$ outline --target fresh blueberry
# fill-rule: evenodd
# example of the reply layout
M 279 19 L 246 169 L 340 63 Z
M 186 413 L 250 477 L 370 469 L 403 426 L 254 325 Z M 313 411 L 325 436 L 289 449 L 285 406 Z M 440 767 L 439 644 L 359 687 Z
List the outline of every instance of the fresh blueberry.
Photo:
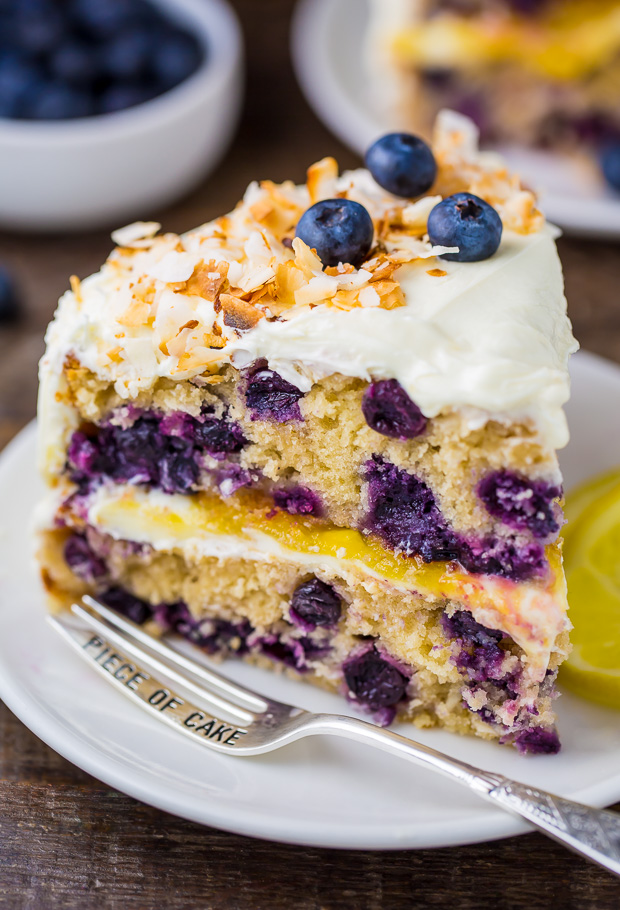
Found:
M 336 592 L 333 587 L 317 578 L 314 577 L 302 583 L 295 589 L 291 600 L 290 617 L 293 622 L 308 630 L 318 626 L 335 626 L 340 618 L 342 610 L 341 599 Z
M 153 614 L 153 608 L 145 601 L 131 594 L 123 588 L 118 586 L 109 588 L 104 592 L 98 595 L 100 600 L 109 607 L 125 616 L 137 624 L 142 624 L 151 618 Z
M 73 0 L 70 9 L 72 19 L 76 27 L 93 38 L 100 40 L 107 38 L 138 22 L 161 18 L 155 8 L 149 3 L 142 0 Z
M 159 85 L 165 90 L 172 88 L 192 75 L 201 64 L 203 53 L 199 44 L 191 35 L 181 31 L 174 31 L 162 37 L 154 48 L 151 64 L 153 73 Z
M 74 38 L 70 38 L 61 43 L 48 57 L 48 68 L 53 78 L 66 83 L 82 86 L 91 83 L 97 74 L 97 61 L 92 49 L 86 43 Z
M 459 248 L 458 253 L 447 253 L 442 255 L 442 259 L 464 262 L 480 261 L 491 257 L 498 249 L 502 234 L 502 221 L 497 211 L 482 199 L 472 194 L 461 192 L 448 197 L 433 208 L 429 216 L 427 225 L 429 237 L 433 245 L 439 245 Z
M 362 411 L 368 426 L 377 432 L 388 437 L 404 440 L 414 438 L 423 433 L 428 422 L 418 407 L 411 399 L 396 379 L 378 381 L 371 383 L 365 391 L 362 401 Z
M 101 95 L 98 105 L 98 112 L 103 114 L 112 113 L 127 109 L 148 101 L 156 95 L 156 91 L 154 87 L 138 83 L 120 83 L 109 86 Z
M 101 49 L 101 67 L 112 80 L 137 80 L 145 73 L 156 48 L 154 37 L 149 31 L 141 27 L 135 27 L 120 32 L 112 37 Z
M 29 93 L 24 102 L 25 115 L 30 119 L 45 120 L 61 120 L 85 117 L 93 113 L 93 105 L 91 95 L 84 90 L 60 83 L 41 83 Z
M 434 182 L 437 172 L 437 165 L 431 149 L 423 140 L 412 134 L 399 132 L 385 135 L 378 139 L 368 150 L 365 157 L 365 163 L 377 183 L 389 192 L 397 196 L 408 198 L 419 196 L 427 192 Z
M 0 55 L 0 117 L 23 117 L 24 109 L 24 101 L 35 86 L 41 82 L 41 73 L 37 64 L 18 53 L 7 52 Z
M 296 236 L 316 252 L 324 266 L 336 266 L 341 262 L 359 266 L 367 256 L 372 245 L 374 232 L 373 222 L 367 210 L 357 202 L 346 199 L 330 199 L 317 202 L 304 212 L 296 227 Z
M 408 678 L 391 663 L 380 655 L 374 647 L 357 657 L 352 657 L 343 665 L 344 677 L 350 692 L 356 700 L 374 711 L 386 707 L 394 705 L 401 701 L 405 696 L 408 683 Z
M 66 27 L 62 13 L 50 0 L 26 0 L 17 6 L 11 25 L 11 32 L 14 44 L 26 53 L 35 55 L 44 54 L 50 51 L 62 40 Z
M 610 187 L 617 191 L 620 191 L 620 141 L 609 144 L 602 150 L 600 161 L 603 175 Z
M 19 313 L 19 296 L 15 282 L 9 270 L 0 264 L 0 322 L 9 322 L 15 319 Z
M 259 369 L 250 374 L 246 388 L 245 395 L 246 405 L 250 411 L 252 420 L 271 420 L 278 423 L 282 423 L 292 420 L 303 420 L 298 402 L 303 396 L 303 392 L 293 385 L 285 380 L 277 373 L 268 369 Z

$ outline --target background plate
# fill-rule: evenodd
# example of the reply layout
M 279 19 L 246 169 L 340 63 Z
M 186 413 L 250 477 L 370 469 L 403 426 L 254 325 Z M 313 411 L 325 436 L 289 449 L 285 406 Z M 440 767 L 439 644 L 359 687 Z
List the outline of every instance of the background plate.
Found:
M 339 139 L 362 155 L 373 140 L 390 128 L 369 102 L 369 92 L 363 64 L 363 45 L 365 28 L 368 16 L 366 0 L 300 0 L 293 23 L 292 50 L 297 77 L 309 102 L 319 117 Z M 525 149 L 501 148 L 502 152 L 528 185 L 540 192 L 541 205 L 547 217 L 568 232 L 589 236 L 620 237 L 620 196 L 607 189 L 599 179 L 595 169 L 556 154 Z
M 46 623 L 44 602 L 32 556 L 31 512 L 42 490 L 35 468 L 35 430 L 31 424 L 10 444 L 0 458 L 0 696 L 33 732 L 68 759 L 106 783 L 150 804 L 189 819 L 244 834 L 305 845 L 370 849 L 444 846 L 502 837 L 528 830 L 525 824 L 488 805 L 454 783 L 388 755 L 337 738 L 313 737 L 266 756 L 243 758 L 213 754 L 134 707 L 76 655 Z M 403 724 L 395 728 L 473 764 L 599 806 L 620 799 L 620 715 L 565 694 L 558 702 L 559 725 L 564 747 L 559 756 L 526 759 L 508 748 L 435 730 L 419 731 Z M 582 352 L 572 360 L 574 390 L 568 412 L 573 438 L 562 459 L 568 487 L 594 473 L 620 463 L 620 367 Z M 343 712 L 346 704 L 338 697 L 270 673 L 230 661 L 224 672 L 258 690 L 312 710 Z

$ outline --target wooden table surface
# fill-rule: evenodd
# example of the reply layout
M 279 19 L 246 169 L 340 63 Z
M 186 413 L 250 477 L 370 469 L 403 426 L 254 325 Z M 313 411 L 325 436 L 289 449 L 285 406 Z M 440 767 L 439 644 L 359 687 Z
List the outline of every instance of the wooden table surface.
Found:
M 620 906 L 620 881 L 536 834 L 475 846 L 413 852 L 351 852 L 284 846 L 208 829 L 165 814 L 109 789 L 47 748 L 0 703 L 0 907 L 12 910 L 63 908 L 109 910 L 207 908 L 222 910 L 394 910 L 402 908 L 450 907 L 456 910 L 566 908 L 577 910 L 617 910 Z M 357 159 L 324 129 L 302 99 L 288 59 L 288 29 L 293 0 L 235 0 L 246 34 L 249 75 L 245 111 L 234 145 L 215 174 L 187 198 L 165 212 L 143 212 L 171 230 L 185 230 L 231 208 L 253 177 L 303 179 L 306 165 L 326 154 L 335 154 L 342 166 L 355 165 Z M 41 335 L 72 272 L 84 277 L 98 267 L 111 247 L 108 231 L 57 237 L 0 235 L 0 260 L 13 267 L 23 290 L 25 313 L 17 326 L 0 329 L 0 445 L 5 443 L 35 414 L 36 364 L 43 348 Z M 565 238 L 560 243 L 572 319 L 583 347 L 620 362 L 619 246 L 613 244 Z

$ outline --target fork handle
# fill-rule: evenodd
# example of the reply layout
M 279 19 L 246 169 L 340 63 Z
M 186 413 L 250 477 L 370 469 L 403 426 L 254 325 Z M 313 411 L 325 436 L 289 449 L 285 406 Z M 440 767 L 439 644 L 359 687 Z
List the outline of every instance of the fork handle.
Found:
M 523 818 L 554 839 L 620 877 L 620 814 L 583 805 L 512 780 L 494 772 L 487 772 L 419 743 L 414 742 L 392 731 L 380 728 L 357 718 L 333 715 L 314 715 L 310 724 L 316 728 L 311 732 L 330 733 L 366 743 L 424 766 L 429 767 L 465 785 L 497 806 Z
M 527 820 L 545 833 L 574 851 L 597 863 L 620 877 L 620 814 L 590 807 L 508 779 L 504 780 L 485 795 L 489 801 Z

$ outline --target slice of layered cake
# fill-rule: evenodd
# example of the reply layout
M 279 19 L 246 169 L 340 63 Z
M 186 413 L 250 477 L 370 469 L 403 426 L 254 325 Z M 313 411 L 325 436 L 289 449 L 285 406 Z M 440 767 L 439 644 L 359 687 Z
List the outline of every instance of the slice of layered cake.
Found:
M 599 146 L 620 137 L 620 113 L 616 88 L 620 74 L 620 6 L 616 0 L 371 0 L 371 18 L 367 36 L 367 63 L 376 107 L 393 125 L 426 133 L 439 109 L 447 106 L 473 117 L 487 140 L 571 150 Z
M 383 724 L 400 718 L 515 744 L 520 751 L 553 752 L 559 747 L 552 708 L 556 672 L 568 649 L 565 587 L 560 553 L 561 483 L 555 451 L 568 440 L 562 406 L 568 396 L 567 358 L 574 349 L 553 232 L 536 208 L 534 199 L 496 158 L 478 154 L 473 124 L 446 112 L 438 122 L 432 150 L 412 135 L 387 135 L 369 150 L 367 168 L 341 174 L 329 157 L 309 168 L 306 185 L 253 183 L 233 212 L 182 236 L 161 233 L 155 223 L 135 223 L 115 233 L 116 247 L 99 273 L 71 283 L 49 328 L 41 368 L 39 457 L 49 490 L 39 514 L 41 572 L 53 606 L 59 609 L 86 592 L 153 630 L 174 630 L 211 654 L 238 656 L 295 674 L 339 693 Z

